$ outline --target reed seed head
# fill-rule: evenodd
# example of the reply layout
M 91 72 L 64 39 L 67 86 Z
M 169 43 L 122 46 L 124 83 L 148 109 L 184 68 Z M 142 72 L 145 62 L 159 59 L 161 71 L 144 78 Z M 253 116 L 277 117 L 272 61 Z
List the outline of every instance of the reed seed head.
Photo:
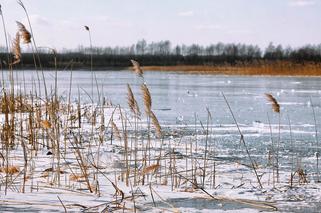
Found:
M 161 127 L 157 118 L 153 112 L 151 110 L 150 114 L 151 120 L 153 125 L 155 129 L 156 135 L 157 138 L 161 138 L 162 136 L 162 134 Z
M 138 117 L 140 117 L 140 112 L 139 107 L 133 93 L 129 84 L 127 84 L 128 95 L 127 100 L 128 98 L 128 104 L 131 111 Z
M 268 101 L 271 103 L 273 111 L 277 113 L 280 113 L 280 106 L 277 101 L 271 94 L 265 93 L 265 95 Z
M 21 60 L 21 53 L 20 40 L 20 36 L 18 32 L 17 31 L 15 39 L 13 41 L 12 48 L 12 52 L 14 56 L 14 60 L 12 64 L 13 65 L 19 63 Z
M 131 60 L 131 62 L 133 66 L 134 71 L 139 77 L 143 77 L 143 71 L 140 66 L 140 65 L 137 61 L 133 60 Z
M 146 84 L 142 84 L 141 87 L 141 89 L 143 94 L 143 98 L 145 109 L 146 114 L 149 115 L 151 111 L 152 100 L 151 97 L 149 90 Z
M 22 38 L 23 42 L 24 43 L 26 44 L 31 43 L 31 35 L 30 33 L 22 23 L 18 21 L 16 21 L 17 25 L 18 25 L 18 29 Z
M 118 128 L 112 119 L 111 122 L 112 131 L 116 139 L 117 138 L 119 141 L 121 139 L 120 132 Z

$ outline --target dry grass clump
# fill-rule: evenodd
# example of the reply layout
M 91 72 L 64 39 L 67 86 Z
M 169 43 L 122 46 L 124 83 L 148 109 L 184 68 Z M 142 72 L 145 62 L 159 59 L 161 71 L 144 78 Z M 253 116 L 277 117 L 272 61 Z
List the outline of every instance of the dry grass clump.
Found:
M 19 173 L 20 170 L 18 166 L 9 166 L 7 167 L 0 167 L 0 173 L 5 173 L 11 175 L 18 173 Z
M 1 96 L 0 99 L 0 104 L 1 108 L 0 109 L 0 113 L 5 113 L 7 109 L 6 105 L 7 106 L 11 106 L 9 108 L 9 112 L 21 112 L 23 113 L 32 111 L 32 105 L 28 102 L 28 98 L 26 96 L 20 95 L 18 95 L 14 97 L 8 96 Z

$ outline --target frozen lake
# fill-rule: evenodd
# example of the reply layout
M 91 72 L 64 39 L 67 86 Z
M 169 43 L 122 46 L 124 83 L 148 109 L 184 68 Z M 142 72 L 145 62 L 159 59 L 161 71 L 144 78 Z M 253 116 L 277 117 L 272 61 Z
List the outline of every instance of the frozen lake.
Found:
M 316 145 L 315 130 L 313 111 L 315 110 L 318 133 L 320 128 L 321 82 L 319 77 L 300 77 L 236 76 L 186 74 L 174 72 L 145 72 L 144 76 L 152 97 L 152 107 L 161 124 L 171 126 L 194 126 L 196 117 L 196 124 L 206 123 L 208 107 L 212 115 L 215 135 L 226 140 L 226 136 L 239 138 L 229 110 L 223 98 L 222 93 L 226 96 L 229 102 L 243 133 L 247 136 L 249 141 L 270 141 L 270 133 L 268 116 L 272 125 L 273 132 L 277 137 L 279 119 L 278 114 L 273 112 L 264 94 L 271 93 L 277 100 L 281 107 L 281 140 L 286 142 L 290 140 L 289 119 L 291 123 L 293 140 L 306 144 Z M 114 104 L 119 104 L 123 107 L 127 107 L 127 83 L 130 84 L 141 108 L 143 109 L 140 86 L 144 82 L 131 71 L 95 71 L 94 92 L 92 93 L 91 73 L 87 71 L 58 71 L 58 93 L 67 100 L 71 84 L 71 101 L 77 101 L 79 90 L 82 103 L 91 103 L 89 95 L 93 94 L 96 102 L 98 97 L 97 86 L 100 93 Z M 33 87 L 38 87 L 37 73 L 33 71 L 15 71 L 17 89 L 25 89 L 29 92 Z M 55 73 L 51 71 L 44 72 L 48 89 L 48 93 L 53 90 Z M 44 87 L 41 79 L 40 86 Z M 39 71 L 39 78 L 43 79 Z M 42 94 L 45 94 L 42 87 Z M 25 78 L 25 87 L 23 83 Z
M 151 93 L 153 102 L 152 107 L 155 111 L 159 119 L 167 124 L 186 123 L 194 123 L 195 113 L 200 120 L 206 120 L 206 106 L 212 112 L 214 123 L 221 124 L 228 124 L 232 122 L 229 111 L 222 97 L 222 92 L 226 96 L 237 118 L 239 123 L 250 125 L 255 121 L 263 122 L 267 122 L 267 113 L 271 113 L 271 107 L 267 103 L 264 93 L 271 93 L 277 100 L 281 106 L 282 120 L 287 120 L 285 115 L 289 115 L 293 124 L 314 124 L 310 98 L 312 100 L 316 113 L 318 116 L 321 103 L 320 99 L 321 91 L 320 77 L 278 77 L 256 76 L 254 77 L 240 76 L 204 75 L 173 73 L 175 72 L 158 72 L 154 71 L 145 73 L 145 80 Z M 97 82 L 94 82 L 94 98 L 97 102 L 97 85 L 101 93 L 115 104 L 119 104 L 124 107 L 127 106 L 127 90 L 126 83 L 130 84 L 139 103 L 141 106 L 141 96 L 140 85 L 143 81 L 130 71 L 96 71 L 95 73 Z M 91 73 L 84 71 L 72 71 L 72 82 L 70 71 L 58 71 L 58 84 L 59 94 L 66 98 L 68 95 L 71 82 L 71 96 L 72 100 L 76 100 L 78 96 L 78 86 L 81 94 L 81 102 L 90 102 L 88 95 L 92 95 L 91 82 Z M 25 77 L 25 82 L 27 93 L 31 90 L 33 84 L 38 88 L 38 83 L 37 76 L 35 71 L 15 71 L 16 84 L 23 90 L 23 74 Z M 46 71 L 45 75 L 47 86 L 49 92 L 54 86 L 54 71 Z M 39 71 L 39 78 L 42 79 L 41 73 Z M 43 87 L 42 80 L 39 86 Z M 271 123 L 275 122 L 272 118 Z M 42 95 L 44 91 L 42 88 Z
M 209 75 L 186 74 L 174 72 L 153 72 L 145 72 L 144 76 L 152 97 L 152 107 L 161 124 L 165 125 L 194 126 L 196 117 L 196 124 L 206 123 L 208 107 L 212 115 L 215 135 L 223 140 L 238 140 L 238 135 L 231 115 L 221 93 L 226 96 L 241 128 L 248 141 L 270 141 L 270 131 L 268 123 L 268 115 L 272 125 L 273 133 L 277 138 L 279 118 L 277 114 L 273 112 L 264 95 L 266 93 L 271 93 L 277 100 L 281 107 L 281 136 L 284 146 L 290 145 L 289 117 L 292 127 L 293 140 L 301 145 L 316 145 L 313 107 L 315 111 L 318 133 L 320 129 L 321 83 L 321 78 L 317 77 L 239 76 Z M 127 107 L 127 83 L 131 85 L 135 96 L 142 110 L 142 103 L 140 85 L 144 82 L 131 71 L 95 71 L 96 78 L 94 82 L 94 101 L 98 100 L 97 86 L 100 93 L 114 104 L 119 104 L 123 107 Z M 58 93 L 67 100 L 71 84 L 71 101 L 77 101 L 79 90 L 82 103 L 91 103 L 89 96 L 92 92 L 91 72 L 85 71 L 58 71 Z M 29 91 L 34 87 L 38 87 L 37 73 L 33 71 L 15 71 L 17 89 Z M 44 72 L 49 93 L 54 87 L 55 72 L 51 71 Z M 316 149 L 303 150 L 311 155 Z M 265 152 L 266 146 L 259 146 L 261 152 Z M 44 87 L 41 79 L 40 87 Z M 42 79 L 41 73 L 39 72 L 39 78 Z M 45 91 L 41 88 L 42 96 Z M 300 147 L 298 151 L 303 151 Z M 25 87 L 23 83 L 25 78 Z
M 314 77 L 277 77 L 257 76 L 253 77 L 245 76 L 201 75 L 170 72 L 146 72 L 144 81 L 131 71 L 95 71 L 96 78 L 92 92 L 92 73 L 85 71 L 58 71 L 58 95 L 63 99 L 68 99 L 70 93 L 71 100 L 76 102 L 80 95 L 82 103 L 91 103 L 90 95 L 94 94 L 93 98 L 96 103 L 98 101 L 97 88 L 101 94 L 114 104 L 118 104 L 127 109 L 127 82 L 131 87 L 143 112 L 143 107 L 140 86 L 145 80 L 152 97 L 152 108 L 159 120 L 164 132 L 177 138 L 183 138 L 183 142 L 189 143 L 196 138 L 200 146 L 204 145 L 205 137 L 205 132 L 203 128 L 207 122 L 207 107 L 213 116 L 210 122 L 208 142 L 213 150 L 219 150 L 213 156 L 219 162 L 239 162 L 249 164 L 248 158 L 245 154 L 243 146 L 239 143 L 240 137 L 230 112 L 225 102 L 222 93 L 226 96 L 236 118 L 252 156 L 259 165 L 268 166 L 269 160 L 268 152 L 272 150 L 272 140 L 274 144 L 274 150 L 278 140 L 280 144 L 280 167 L 282 171 L 287 172 L 291 171 L 292 167 L 300 167 L 307 172 L 309 180 L 318 180 L 315 161 L 315 152 L 319 151 L 319 139 L 315 133 L 320 136 L 320 101 L 321 89 L 320 78 Z M 40 92 L 44 96 L 43 80 L 39 72 L 40 83 L 36 71 L 15 71 L 15 91 L 39 91 L 38 87 L 40 84 Z M 265 97 L 264 93 L 270 93 L 276 98 L 281 107 L 281 114 L 273 112 L 271 106 Z M 55 72 L 46 70 L 45 75 L 48 91 L 52 93 L 55 81 Z

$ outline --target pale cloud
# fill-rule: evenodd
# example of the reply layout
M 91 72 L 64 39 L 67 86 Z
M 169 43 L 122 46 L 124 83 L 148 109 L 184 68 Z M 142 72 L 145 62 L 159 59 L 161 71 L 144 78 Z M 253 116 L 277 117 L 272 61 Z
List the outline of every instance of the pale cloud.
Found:
M 48 26 L 52 25 L 51 21 L 44 17 L 36 14 L 32 14 L 31 16 L 30 14 L 30 20 L 32 24 L 43 26 Z M 25 23 L 27 23 L 27 19 L 26 18 L 24 19 Z
M 97 21 L 104 21 L 102 22 L 110 21 L 111 20 L 110 16 L 102 15 L 97 15 L 93 17 L 91 17 L 92 20 Z
M 293 0 L 289 2 L 289 5 L 295 7 L 299 7 L 312 6 L 316 4 L 316 2 L 312 0 Z
M 120 21 L 112 21 L 107 24 L 108 25 L 112 27 L 119 28 L 133 28 L 134 26 L 132 23 Z
M 131 21 L 123 20 L 116 20 L 111 18 L 107 16 L 94 16 L 90 18 L 92 19 L 74 18 L 63 20 L 58 21 L 58 23 L 67 28 L 76 29 L 82 29 L 84 25 L 88 26 L 94 30 L 94 29 L 98 30 L 98 28 L 104 27 L 109 29 L 112 28 L 125 29 L 129 28 L 133 28 L 134 26 Z
M 185 17 L 189 17 L 194 16 L 194 11 L 182 11 L 178 13 L 178 16 Z
M 194 27 L 195 29 L 200 30 L 218 30 L 224 28 L 220 25 L 213 25 L 209 24 L 211 25 L 198 25 Z
M 228 30 L 227 33 L 230 34 L 234 34 L 245 35 L 255 33 L 251 30 L 247 29 L 230 29 L 232 30 Z

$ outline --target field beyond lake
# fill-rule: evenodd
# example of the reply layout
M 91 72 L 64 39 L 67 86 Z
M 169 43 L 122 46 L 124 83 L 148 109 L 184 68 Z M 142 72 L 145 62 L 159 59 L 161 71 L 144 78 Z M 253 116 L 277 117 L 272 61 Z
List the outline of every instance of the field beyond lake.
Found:
M 306 63 L 300 64 L 280 62 L 275 62 L 259 65 L 214 65 L 210 66 L 206 65 L 186 65 L 164 66 L 147 66 L 143 67 L 144 70 L 149 71 L 172 71 L 192 73 L 201 74 L 213 74 L 236 75 L 262 75 L 285 76 L 321 76 L 321 64 L 317 63 Z

